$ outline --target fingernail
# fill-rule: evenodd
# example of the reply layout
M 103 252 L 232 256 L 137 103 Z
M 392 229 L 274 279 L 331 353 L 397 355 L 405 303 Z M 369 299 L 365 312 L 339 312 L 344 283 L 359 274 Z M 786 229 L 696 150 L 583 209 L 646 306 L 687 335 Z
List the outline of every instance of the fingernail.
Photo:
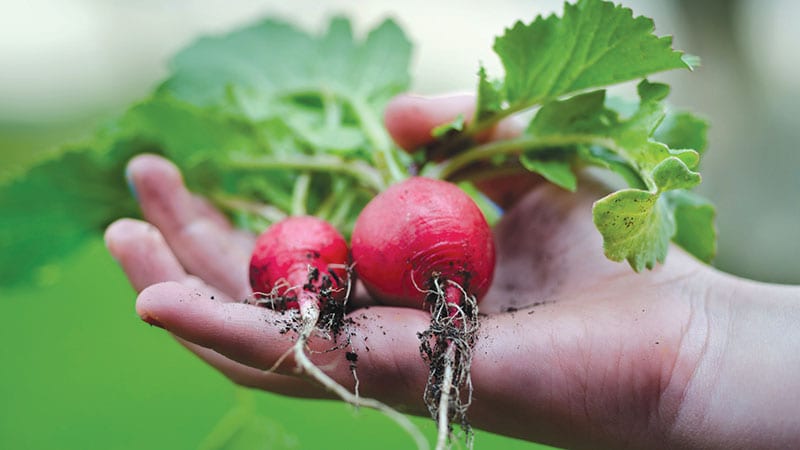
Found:
M 127 166 L 125 170 L 125 177 L 128 188 L 130 192 L 134 198 L 137 202 L 139 201 L 139 197 L 134 183 L 130 171 L 130 166 Z
M 165 329 L 165 328 L 158 320 L 158 319 L 145 312 L 140 316 L 142 320 L 152 326 L 159 327 L 157 328 Z

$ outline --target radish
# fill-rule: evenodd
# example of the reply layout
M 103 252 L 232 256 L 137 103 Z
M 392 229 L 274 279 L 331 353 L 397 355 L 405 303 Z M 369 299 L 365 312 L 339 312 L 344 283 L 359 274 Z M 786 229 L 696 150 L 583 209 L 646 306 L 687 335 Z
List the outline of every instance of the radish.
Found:
M 345 239 L 331 224 L 312 216 L 292 216 L 272 225 L 258 237 L 250 262 L 250 284 L 259 304 L 270 306 L 278 310 L 300 309 L 300 323 L 297 340 L 292 348 L 277 361 L 271 370 L 279 366 L 286 356 L 293 353 L 299 370 L 305 373 L 347 402 L 357 406 L 364 406 L 379 410 L 395 421 L 408 432 L 417 443 L 418 448 L 427 448 L 427 443 L 422 435 L 406 417 L 379 401 L 358 396 L 358 380 L 355 376 L 355 364 L 348 353 L 348 360 L 355 379 L 355 394 L 351 393 L 315 366 L 305 353 L 305 348 L 312 333 L 316 327 L 336 335 L 344 317 L 345 303 L 349 296 L 351 281 L 349 266 L 349 252 Z M 321 310 L 325 312 L 324 317 L 319 316 Z
M 345 239 L 335 228 L 323 220 L 310 216 L 295 216 L 283 220 L 273 225 L 258 237 L 250 262 L 250 282 L 252 290 L 258 295 L 269 299 L 277 309 L 299 308 L 304 318 L 319 315 L 319 307 L 323 301 L 331 301 L 342 302 L 346 297 L 349 280 L 347 269 L 349 262 L 349 252 Z
M 431 414 L 438 423 L 437 448 L 443 448 L 451 431 L 451 423 L 458 420 L 470 440 L 472 434 L 466 418 L 466 410 L 471 399 L 470 362 L 478 325 L 478 303 L 490 286 L 494 271 L 495 253 L 491 230 L 482 213 L 472 199 L 456 186 L 447 182 L 427 178 L 415 177 L 392 186 L 377 196 L 366 206 L 357 219 L 352 236 L 352 251 L 358 276 L 375 299 L 388 305 L 431 309 L 432 316 L 431 327 L 420 335 L 422 356 L 430 363 L 430 371 L 425 393 L 425 400 Z M 466 388 L 468 398 L 462 402 L 462 392 Z

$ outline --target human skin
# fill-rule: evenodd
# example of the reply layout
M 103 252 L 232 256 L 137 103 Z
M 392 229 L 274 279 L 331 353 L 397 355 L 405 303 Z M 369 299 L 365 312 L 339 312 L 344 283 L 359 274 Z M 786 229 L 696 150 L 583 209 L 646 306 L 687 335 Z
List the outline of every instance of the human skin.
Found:
M 607 260 L 591 218 L 591 203 L 605 193 L 603 186 L 584 179 L 577 193 L 569 193 L 530 176 L 483 184 L 485 191 L 509 208 L 495 230 L 498 257 L 495 280 L 481 307 L 481 326 L 472 364 L 473 400 L 468 413 L 472 426 L 505 435 L 570 448 L 800 448 L 800 287 L 760 283 L 731 276 L 699 262 L 675 246 L 664 263 L 651 271 L 635 274 L 628 265 Z M 127 169 L 147 222 L 128 219 L 117 221 L 106 231 L 106 243 L 138 293 L 135 308 L 144 321 L 168 330 L 186 347 L 238 384 L 291 396 L 331 398 L 329 394 L 296 374 L 290 357 L 272 373 L 265 372 L 292 346 L 292 338 L 272 324 L 279 313 L 240 302 L 249 295 L 246 268 L 255 237 L 232 228 L 225 218 L 202 199 L 187 192 L 177 168 L 159 157 L 147 155 L 135 158 Z M 357 353 L 361 394 L 382 400 L 412 414 L 427 415 L 422 399 L 429 368 L 420 356 L 417 334 L 429 326 L 428 312 L 375 305 L 361 293 L 352 343 Z M 387 107 L 386 126 L 398 144 L 411 149 L 429 140 L 431 128 L 463 113 L 470 116 L 471 97 L 422 98 L 402 95 Z M 343 351 L 312 355 L 314 362 L 340 383 L 352 388 L 353 378 Z M 515 132 L 513 124 L 504 124 L 486 139 Z M 316 339 L 310 345 L 329 349 L 332 342 Z

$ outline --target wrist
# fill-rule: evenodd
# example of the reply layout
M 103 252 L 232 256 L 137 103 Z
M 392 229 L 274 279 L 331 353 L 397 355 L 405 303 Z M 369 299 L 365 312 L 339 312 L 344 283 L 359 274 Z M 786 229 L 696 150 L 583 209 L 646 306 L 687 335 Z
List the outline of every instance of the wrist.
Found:
M 728 448 L 795 448 L 800 446 L 800 392 L 797 388 L 800 363 L 800 288 L 759 283 L 716 272 L 710 274 L 704 300 L 698 304 L 690 323 L 687 344 L 699 346 L 697 367 L 686 387 L 673 431 L 679 447 Z M 705 334 L 697 332 L 692 343 L 692 330 L 705 329 Z

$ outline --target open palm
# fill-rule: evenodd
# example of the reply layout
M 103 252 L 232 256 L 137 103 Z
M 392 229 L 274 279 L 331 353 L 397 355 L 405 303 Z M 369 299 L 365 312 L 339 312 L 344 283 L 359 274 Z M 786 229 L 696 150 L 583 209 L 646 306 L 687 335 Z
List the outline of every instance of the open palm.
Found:
M 798 444 L 800 386 L 787 394 L 758 376 L 766 371 L 785 383 L 796 378 L 800 364 L 797 358 L 774 360 L 775 348 L 763 354 L 750 338 L 766 339 L 771 335 L 758 326 L 764 319 L 789 352 L 800 343 L 796 330 L 800 311 L 798 288 L 754 284 L 715 271 L 673 247 L 666 264 L 637 275 L 626 265 L 609 261 L 602 255 L 602 242 L 591 221 L 591 203 L 603 194 L 602 187 L 587 181 L 576 195 L 527 179 L 525 196 L 517 182 L 498 182 L 485 186 L 488 193 L 514 205 L 494 229 L 499 257 L 493 286 L 481 306 L 481 327 L 472 365 L 473 401 L 468 414 L 474 426 L 501 434 L 568 447 L 615 448 L 748 447 L 751 438 L 757 447 Z M 105 240 L 139 294 L 136 305 L 141 318 L 172 333 L 189 349 L 239 384 L 294 396 L 329 397 L 326 392 L 295 374 L 290 357 L 272 373 L 266 373 L 292 344 L 292 333 L 282 333 L 281 314 L 240 302 L 250 294 L 246 270 L 254 236 L 233 229 L 219 212 L 187 191 L 175 166 L 157 156 L 141 156 L 130 163 L 129 174 L 147 222 L 124 219 L 109 227 Z M 353 314 L 355 333 L 350 344 L 357 353 L 361 394 L 384 401 L 410 413 L 424 414 L 423 391 L 429 371 L 420 355 L 417 333 L 427 328 L 430 316 L 424 311 L 378 306 L 362 295 Z M 428 100 L 405 97 L 393 102 L 387 113 L 387 127 L 401 146 L 415 147 L 430 135 L 430 128 L 468 110 L 469 99 L 457 98 Z M 342 385 L 353 387 L 353 377 L 343 351 L 312 354 L 313 361 Z M 775 421 L 758 413 L 768 410 L 794 416 L 794 422 Z M 332 342 L 317 338 L 310 344 L 319 351 L 332 347 Z

